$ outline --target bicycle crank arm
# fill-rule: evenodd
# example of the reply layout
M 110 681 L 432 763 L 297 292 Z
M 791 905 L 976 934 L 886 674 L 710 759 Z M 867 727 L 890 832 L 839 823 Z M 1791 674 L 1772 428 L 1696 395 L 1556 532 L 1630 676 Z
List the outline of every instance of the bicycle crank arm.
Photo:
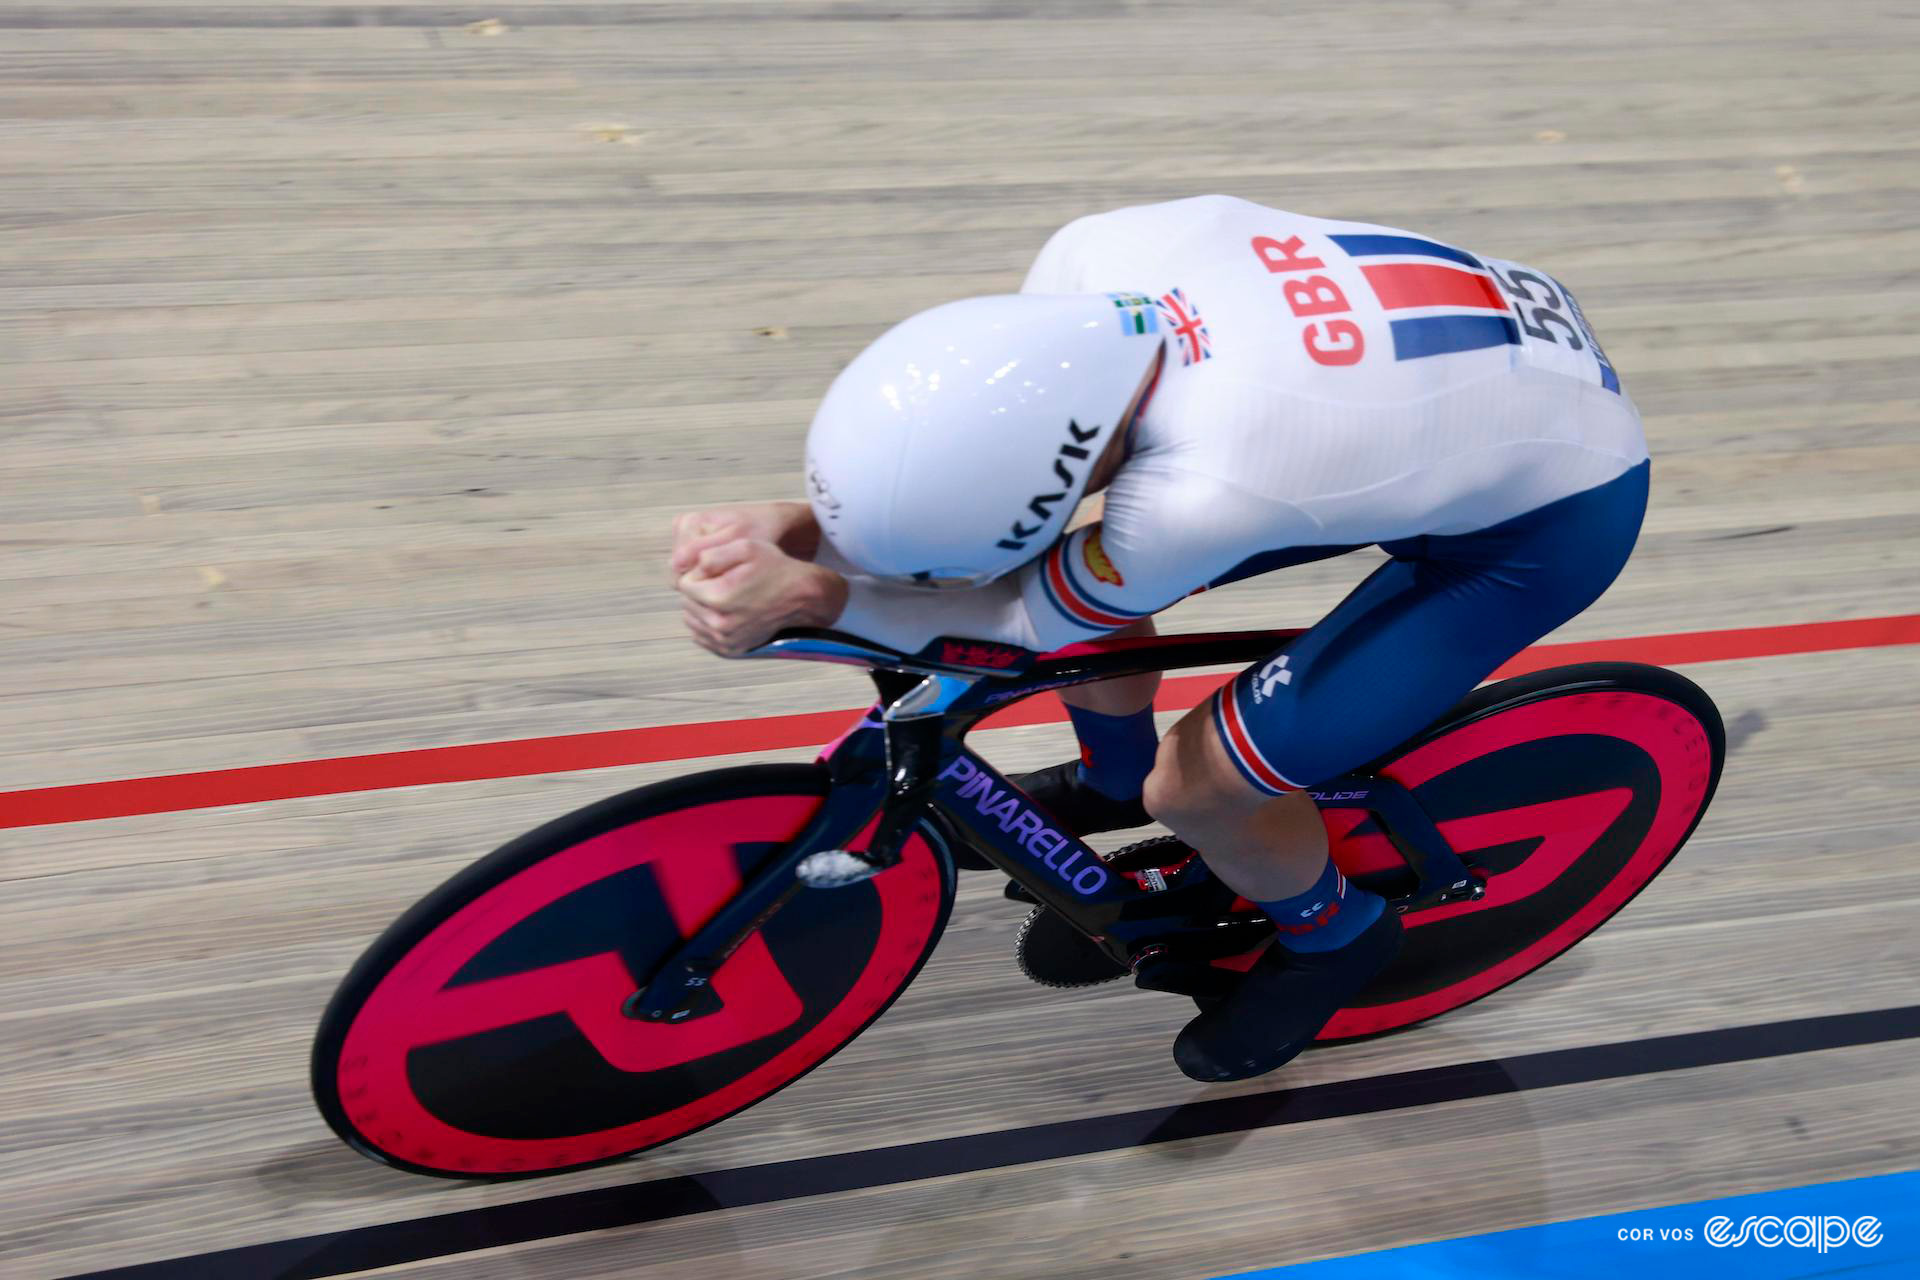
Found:
M 1394 911 L 1403 914 L 1463 900 L 1479 900 L 1486 892 L 1485 880 L 1471 872 L 1405 785 L 1385 776 L 1353 774 L 1329 782 L 1310 793 L 1322 809 L 1359 808 L 1371 812 L 1387 839 L 1403 857 L 1417 881 L 1411 893 L 1389 899 Z

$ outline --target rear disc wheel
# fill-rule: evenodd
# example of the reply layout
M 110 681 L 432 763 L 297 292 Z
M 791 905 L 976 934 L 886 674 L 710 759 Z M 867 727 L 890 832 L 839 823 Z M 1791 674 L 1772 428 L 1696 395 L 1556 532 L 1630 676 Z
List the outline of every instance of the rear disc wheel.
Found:
M 1605 923 L 1653 879 L 1690 836 L 1712 798 L 1724 760 L 1724 733 L 1717 709 L 1701 689 L 1675 672 L 1632 664 L 1593 663 L 1553 669 L 1482 688 L 1414 742 L 1360 772 L 1385 775 L 1408 787 L 1457 853 L 1487 881 L 1485 897 L 1408 914 L 1402 952 L 1357 1003 L 1338 1013 L 1319 1039 L 1333 1041 L 1388 1032 L 1445 1013 L 1490 994 L 1544 965 Z M 1324 810 L 1336 865 L 1361 884 L 1404 868 L 1404 861 L 1365 810 Z

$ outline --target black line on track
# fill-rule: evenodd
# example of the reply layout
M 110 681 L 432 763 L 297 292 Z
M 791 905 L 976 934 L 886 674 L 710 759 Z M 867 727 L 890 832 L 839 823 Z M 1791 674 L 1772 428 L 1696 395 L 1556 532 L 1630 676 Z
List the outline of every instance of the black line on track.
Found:
M 467 1252 L 667 1220 L 724 1209 L 754 1206 L 1196 1138 L 1572 1085 L 1920 1038 L 1920 1004 L 1521 1055 L 997 1131 L 750 1166 L 566 1194 L 88 1273 L 68 1280 L 314 1280 Z

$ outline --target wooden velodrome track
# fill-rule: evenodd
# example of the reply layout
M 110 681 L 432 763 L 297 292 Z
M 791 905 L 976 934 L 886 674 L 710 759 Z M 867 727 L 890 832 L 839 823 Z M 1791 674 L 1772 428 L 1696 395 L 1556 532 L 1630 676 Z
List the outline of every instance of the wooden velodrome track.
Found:
M 1780 633 L 1755 629 L 1913 614 L 1920 601 L 1920 127 L 1914 9 L 1774 2 L 1109 4 L 1087 0 L 441 4 L 82 2 L 0 4 L 0 976 L 0 1274 L 36 1280 L 293 1239 L 294 1248 L 135 1274 L 525 1277 L 1195 1277 L 1536 1222 L 1914 1167 L 1920 1147 L 1916 1052 L 1920 632 L 1911 621 Z M 940 953 L 895 1010 L 837 1060 L 759 1109 L 635 1162 L 532 1184 L 454 1185 L 380 1169 L 338 1145 L 309 1106 L 304 1063 L 319 1008 L 363 944 L 418 895 L 511 834 L 613 790 L 707 766 L 703 758 L 345 793 L 318 770 L 293 798 L 249 803 L 248 774 L 122 791 L 79 784 L 658 725 L 748 721 L 684 737 L 687 755 L 752 747 L 759 717 L 856 706 L 864 688 L 844 670 L 710 660 L 685 641 L 660 565 L 670 514 L 701 502 L 795 495 L 798 440 L 837 365 L 893 319 L 946 298 L 1012 288 L 1050 229 L 1081 212 L 1216 189 L 1319 214 L 1385 221 L 1551 268 L 1574 284 L 1650 423 L 1657 492 L 1640 551 L 1613 592 L 1554 639 L 1580 642 L 1733 628 L 1685 667 L 1722 705 L 1734 746 L 1716 808 L 1672 870 L 1606 930 L 1534 979 L 1428 1028 L 1326 1052 L 1234 1089 L 1193 1086 L 1166 1056 L 1185 1006 L 1120 985 L 1070 995 L 1021 982 L 996 877 L 969 877 Z M 1474 1095 L 1286 1113 L 1287 1095 L 1467 1063 L 1642 1041 L 1598 1079 Z M 1169 629 L 1298 624 L 1322 612 L 1375 561 L 1370 552 L 1194 599 Z M 1077 1154 L 1019 1146 L 1030 1128 L 1242 1095 L 1250 1120 L 1198 1137 Z M 723 1194 L 650 1222 L 643 1183 L 842 1153 L 775 1197 Z M 972 1173 L 858 1153 L 967 1134 L 996 1134 Z M 981 735 L 1003 768 L 1058 759 L 1066 730 L 1051 724 Z M 1837 1041 L 1795 1020 L 1861 1013 Z M 426 777 L 401 755 L 374 770 L 389 782 Z M 423 1235 L 355 1230 L 433 1218 Z

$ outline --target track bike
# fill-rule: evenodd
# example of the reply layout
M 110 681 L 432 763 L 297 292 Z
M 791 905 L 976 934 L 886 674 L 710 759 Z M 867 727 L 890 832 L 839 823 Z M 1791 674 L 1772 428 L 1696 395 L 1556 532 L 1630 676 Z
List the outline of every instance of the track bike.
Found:
M 813 763 L 730 767 L 629 790 L 536 828 L 462 871 L 388 927 L 355 964 L 325 1010 L 312 1056 L 317 1105 L 337 1135 L 368 1157 L 413 1172 L 471 1179 L 530 1177 L 613 1160 L 683 1137 L 759 1102 L 818 1066 L 875 1020 L 913 980 L 937 944 L 954 899 L 957 861 L 1002 870 L 1038 903 L 1019 933 L 1018 963 L 1031 979 L 1068 987 L 1120 979 L 1205 1000 L 1222 994 L 1272 940 L 1272 923 L 1207 872 L 1203 858 L 1171 836 L 1144 841 L 1102 858 L 964 744 L 967 733 L 995 711 L 1040 692 L 1127 674 L 1259 661 L 1300 632 L 1258 631 L 1093 641 L 1049 653 L 950 638 L 908 655 L 837 631 L 791 630 L 749 655 L 840 662 L 868 669 L 879 701 Z M 1707 694 L 1677 673 L 1643 665 L 1591 662 L 1485 685 L 1417 736 L 1363 768 L 1314 788 L 1338 866 L 1357 884 L 1386 896 L 1407 927 L 1402 953 L 1319 1037 L 1328 1043 L 1393 1031 L 1469 1004 L 1539 968 L 1600 926 L 1648 884 L 1688 838 L 1712 798 L 1724 761 L 1723 723 Z

